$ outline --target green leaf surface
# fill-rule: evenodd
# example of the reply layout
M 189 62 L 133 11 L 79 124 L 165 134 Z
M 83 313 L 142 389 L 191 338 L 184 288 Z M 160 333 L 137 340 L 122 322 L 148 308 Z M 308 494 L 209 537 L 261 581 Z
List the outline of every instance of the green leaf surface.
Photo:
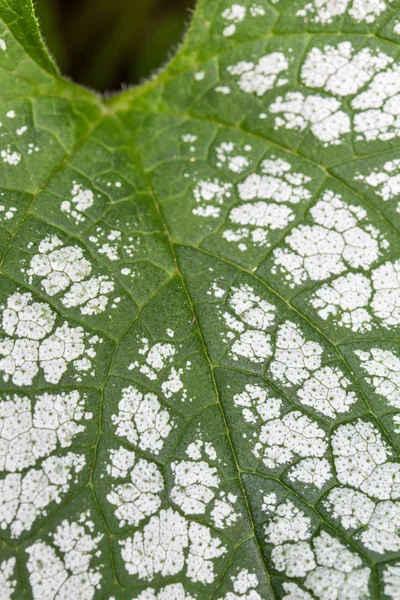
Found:
M 42 43 L 30 0 L 0 0 L 0 383 L 0 600 L 206 600 L 334 600 L 399 599 L 400 590 L 400 241 L 400 2 L 395 0 L 199 0 L 183 45 L 167 67 L 147 84 L 104 100 L 62 78 Z

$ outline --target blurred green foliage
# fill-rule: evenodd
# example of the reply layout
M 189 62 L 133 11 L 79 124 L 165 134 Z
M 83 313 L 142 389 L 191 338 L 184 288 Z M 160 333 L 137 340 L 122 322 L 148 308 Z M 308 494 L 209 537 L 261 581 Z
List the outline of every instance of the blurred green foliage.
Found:
M 156 69 L 164 64 L 181 40 L 192 9 L 196 0 L 34 0 L 43 35 L 50 50 L 63 73 L 71 77 L 77 82 L 100 91 L 117 90 L 124 86 L 138 83 L 148 76 Z

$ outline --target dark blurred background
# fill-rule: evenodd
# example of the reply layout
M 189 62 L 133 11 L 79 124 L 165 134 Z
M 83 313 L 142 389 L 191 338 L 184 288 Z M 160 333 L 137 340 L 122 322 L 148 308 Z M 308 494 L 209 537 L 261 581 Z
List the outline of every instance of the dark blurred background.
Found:
M 196 0 L 34 0 L 43 36 L 62 73 L 71 77 L 77 82 L 102 92 L 120 89 L 126 85 L 139 83 L 158 67 L 162 66 L 171 55 L 181 40 L 190 17 L 190 11 L 194 6 Z

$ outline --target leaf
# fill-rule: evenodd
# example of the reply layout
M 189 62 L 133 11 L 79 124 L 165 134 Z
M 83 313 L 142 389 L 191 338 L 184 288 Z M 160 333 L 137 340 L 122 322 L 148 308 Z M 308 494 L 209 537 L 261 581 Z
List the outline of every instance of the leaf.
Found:
M 144 85 L 104 100 L 60 77 L 41 40 L 30 0 L 0 1 L 1 130 L 0 250 L 1 254 L 0 425 L 0 597 L 6 599 L 223 600 L 398 599 L 400 583 L 400 334 L 399 183 L 400 3 L 394 0 L 283 0 L 199 1 L 183 45 L 166 69 Z

